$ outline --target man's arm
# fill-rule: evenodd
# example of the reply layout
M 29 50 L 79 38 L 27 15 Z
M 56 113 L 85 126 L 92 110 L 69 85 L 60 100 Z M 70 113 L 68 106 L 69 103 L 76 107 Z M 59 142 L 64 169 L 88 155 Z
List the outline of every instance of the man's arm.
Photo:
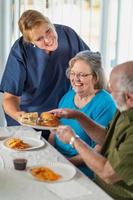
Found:
M 120 178 L 114 170 L 107 159 L 98 153 L 96 152 L 92 149 L 86 144 L 81 140 L 80 139 L 76 139 L 74 143 L 74 146 L 75 148 L 78 152 L 88 167 L 97 175 L 108 184 L 112 184 L 120 180 Z
M 101 145 L 103 145 L 104 142 L 106 137 L 106 129 L 103 127 L 97 124 L 92 120 L 85 115 L 84 113 L 77 111 L 75 114 L 75 119 L 78 120 L 78 121 L 88 135 L 97 143 Z
M 104 157 L 95 151 L 91 148 L 84 142 L 79 138 L 75 138 L 73 144 L 74 148 L 76 149 L 81 157 L 89 168 L 103 180 L 107 183 L 114 183 L 120 180 L 120 178 L 113 169 L 108 160 Z M 70 143 L 72 137 L 75 137 L 75 133 L 74 132 L 70 127 L 66 126 L 60 126 L 57 131 L 58 133 L 58 135 L 61 140 L 66 143 Z
M 19 107 L 20 101 L 20 97 L 13 95 L 9 93 L 4 93 L 3 98 L 3 108 L 6 114 L 7 114 L 13 118 L 13 119 L 18 120 L 19 118 L 24 112 L 20 110 L 20 105 Z
M 83 164 L 84 164 L 84 162 L 80 154 L 77 155 L 70 158 L 67 158 L 70 162 L 77 166 L 79 166 Z
M 92 139 L 93 140 L 97 143 L 101 145 L 103 145 L 104 141 L 105 141 L 106 133 L 106 129 L 101 126 L 97 124 L 83 113 L 79 111 L 70 109 L 55 109 L 50 111 L 52 113 L 58 117 L 71 118 L 76 119 L 78 121 L 85 131 Z

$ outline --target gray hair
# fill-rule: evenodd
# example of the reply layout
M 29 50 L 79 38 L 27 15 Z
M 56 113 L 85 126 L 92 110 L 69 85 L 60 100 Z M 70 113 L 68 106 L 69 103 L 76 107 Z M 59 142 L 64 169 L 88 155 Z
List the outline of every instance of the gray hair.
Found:
M 133 61 L 130 61 L 120 64 L 113 68 L 112 73 L 111 71 L 111 75 L 113 78 L 113 82 L 115 82 L 115 90 L 119 92 L 117 95 L 119 95 L 119 100 L 121 100 L 121 105 L 120 105 L 116 102 L 118 108 L 121 112 L 127 110 L 129 107 L 129 105 L 127 105 L 126 96 L 127 93 L 133 93 Z M 112 91 L 113 93 L 113 90 Z
M 106 83 L 105 78 L 104 71 L 102 67 L 101 54 L 98 52 L 94 52 L 87 50 L 83 51 L 82 51 L 76 54 L 76 56 L 72 58 L 69 62 L 69 66 L 66 72 L 67 77 L 69 78 L 69 76 L 70 72 L 74 65 L 77 60 L 82 60 L 86 62 L 91 68 L 93 76 L 95 76 L 97 81 L 97 83 L 95 85 L 95 89 L 101 89 L 106 88 Z
M 133 90 L 133 74 L 129 72 L 130 73 L 124 73 L 118 74 L 118 79 L 117 86 L 118 90 L 120 90 L 122 92 L 131 92 L 132 94 Z

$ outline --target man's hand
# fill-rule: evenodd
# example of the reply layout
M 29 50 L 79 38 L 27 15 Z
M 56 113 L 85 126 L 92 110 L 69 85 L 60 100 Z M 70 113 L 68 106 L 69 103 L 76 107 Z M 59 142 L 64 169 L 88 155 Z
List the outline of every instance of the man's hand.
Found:
M 75 136 L 75 134 L 73 130 L 68 126 L 59 126 L 57 130 L 58 135 L 59 139 L 63 141 L 65 143 L 69 143 L 71 138 L 71 137 Z
M 77 116 L 79 112 L 75 110 L 69 109 L 55 109 L 48 112 L 55 114 L 54 115 L 60 118 L 73 118 L 77 117 Z

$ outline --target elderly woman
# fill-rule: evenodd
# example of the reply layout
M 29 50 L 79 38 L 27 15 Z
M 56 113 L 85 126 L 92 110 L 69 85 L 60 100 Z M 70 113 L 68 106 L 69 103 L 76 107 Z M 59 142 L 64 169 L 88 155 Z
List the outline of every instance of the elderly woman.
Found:
M 101 55 L 97 52 L 92 52 L 87 50 L 79 53 L 74 57 L 70 60 L 68 69 L 67 70 L 67 76 L 70 80 L 72 87 L 68 92 L 64 95 L 59 104 L 59 108 L 66 108 L 75 109 L 84 113 L 96 122 L 102 126 L 107 127 L 109 122 L 110 122 L 116 111 L 116 107 L 114 102 L 111 96 L 105 89 L 106 86 L 105 81 L 103 69 L 101 65 Z M 55 147 L 63 154 L 74 164 L 80 168 L 85 174 L 92 178 L 93 174 L 85 165 L 82 160 L 80 155 L 78 155 L 77 151 L 68 144 L 64 144 L 57 136 L 55 133 L 51 133 L 50 138 L 49 136 L 49 141 L 54 144 Z M 95 143 L 90 138 L 81 127 L 77 121 L 73 119 L 64 119 L 60 119 L 62 124 L 71 126 L 79 136 L 83 140 L 89 145 L 93 148 L 95 147 Z M 54 110 L 50 112 L 54 112 Z

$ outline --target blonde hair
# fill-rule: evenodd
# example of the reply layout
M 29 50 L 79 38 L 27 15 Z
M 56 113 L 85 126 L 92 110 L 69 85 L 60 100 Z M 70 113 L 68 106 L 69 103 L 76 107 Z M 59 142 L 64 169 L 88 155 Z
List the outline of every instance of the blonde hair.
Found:
M 24 12 L 23 13 L 20 18 L 18 22 L 18 25 L 21 32 L 25 40 L 25 41 L 30 42 L 32 41 L 32 39 L 30 35 L 30 33 L 34 28 L 39 26 L 43 24 L 49 24 L 53 26 L 54 28 L 54 26 L 47 17 L 43 15 L 39 12 L 35 10 L 28 10 Z

